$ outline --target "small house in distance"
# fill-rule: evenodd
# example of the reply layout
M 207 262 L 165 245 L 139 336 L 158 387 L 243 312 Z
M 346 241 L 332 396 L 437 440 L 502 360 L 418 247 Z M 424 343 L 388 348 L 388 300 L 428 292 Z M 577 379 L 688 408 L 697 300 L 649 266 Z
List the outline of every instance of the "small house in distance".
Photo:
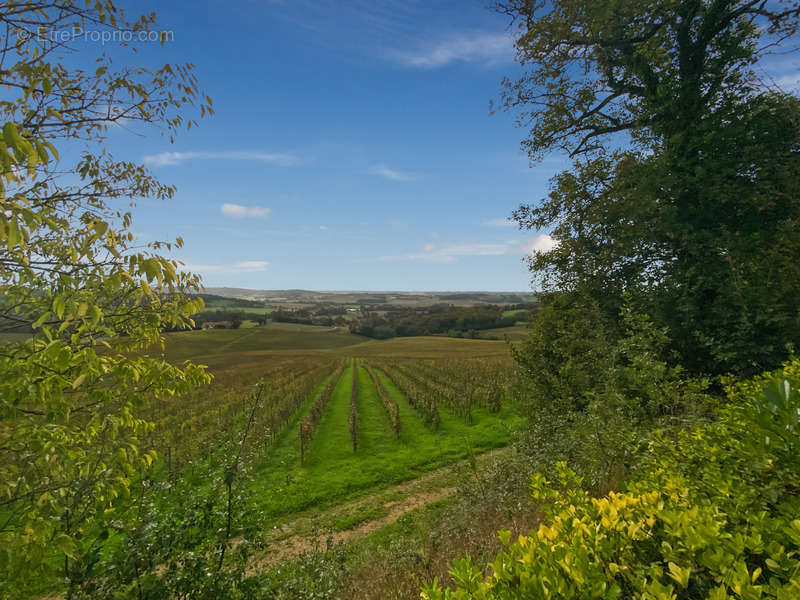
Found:
M 232 329 L 232 321 L 221 321 L 213 322 L 209 321 L 202 324 L 202 330 L 215 329 Z

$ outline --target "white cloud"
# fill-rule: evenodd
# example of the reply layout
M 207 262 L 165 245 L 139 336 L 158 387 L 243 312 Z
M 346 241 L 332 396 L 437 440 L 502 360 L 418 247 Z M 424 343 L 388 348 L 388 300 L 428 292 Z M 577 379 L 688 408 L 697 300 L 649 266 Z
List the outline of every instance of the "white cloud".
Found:
M 328 230 L 328 227 L 324 225 L 321 225 L 320 224 L 319 229 L 325 231 L 323 230 Z
M 271 153 L 240 151 L 208 152 L 195 152 L 166 152 L 146 156 L 142 159 L 146 165 L 156 167 L 177 165 L 192 160 L 224 160 L 257 161 L 286 167 L 298 164 L 300 160 L 294 155 L 282 153 Z
M 243 270 L 252 271 L 260 271 L 265 270 L 268 265 L 268 261 L 243 261 L 245 262 L 236 263 L 235 267 Z
M 256 206 L 246 206 L 228 203 L 223 203 L 220 208 L 223 215 L 234 218 L 257 217 L 267 217 L 271 211 L 271 208 Z
M 437 262 L 453 262 L 456 258 L 466 256 L 485 256 L 509 254 L 512 248 L 520 248 L 516 246 L 511 246 L 506 243 L 477 243 L 465 242 L 438 246 L 432 243 L 424 244 L 421 252 L 404 255 L 380 257 L 380 260 L 421 260 Z
M 383 164 L 379 164 L 370 168 L 369 173 L 373 175 L 379 176 L 396 181 L 410 181 L 417 178 L 416 174 L 408 172 L 403 172 L 392 169 Z
M 439 246 L 432 243 L 424 243 L 421 252 L 400 255 L 379 257 L 379 260 L 393 261 L 418 260 L 447 263 L 452 262 L 461 257 L 476 256 L 529 255 L 539 252 L 546 252 L 556 247 L 558 242 L 546 234 L 542 234 L 533 240 L 525 242 L 518 240 L 506 240 L 502 242 L 486 243 L 463 242 Z
M 533 255 L 539 253 L 545 253 L 553 249 L 558 246 L 559 242 L 547 234 L 541 234 L 526 246 L 526 253 L 529 255 Z
M 185 264 L 185 270 L 202 274 L 209 273 L 248 273 L 264 271 L 270 263 L 267 261 L 244 261 L 236 263 L 211 265 L 207 264 Z
M 518 224 L 510 218 L 495 218 L 483 222 L 483 225 L 493 227 L 508 227 L 515 226 Z
M 514 40 L 510 35 L 503 33 L 475 33 L 471 34 L 461 33 L 452 35 L 436 42 L 427 44 L 411 51 L 395 51 L 390 53 L 390 57 L 397 62 L 406 66 L 422 68 L 435 68 L 442 67 L 457 61 L 466 62 L 476 62 L 486 64 L 495 64 L 501 62 L 510 62 L 514 56 Z

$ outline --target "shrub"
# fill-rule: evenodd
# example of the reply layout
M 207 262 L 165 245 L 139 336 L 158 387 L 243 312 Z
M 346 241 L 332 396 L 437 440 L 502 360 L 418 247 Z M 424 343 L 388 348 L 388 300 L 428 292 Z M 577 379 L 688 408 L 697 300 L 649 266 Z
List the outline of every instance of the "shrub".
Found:
M 680 366 L 670 366 L 663 358 L 670 341 L 665 332 L 655 327 L 645 315 L 637 314 L 626 307 L 621 312 L 618 326 L 606 318 L 595 304 L 582 299 L 559 297 L 539 311 L 529 339 L 513 351 L 522 375 L 517 383 L 517 392 L 529 418 L 529 425 L 523 447 L 549 474 L 557 461 L 566 460 L 595 490 L 608 491 L 624 478 L 641 453 L 640 443 L 651 430 L 663 424 L 694 419 L 710 402 L 706 393 L 707 380 L 687 380 Z
M 720 410 L 719 421 L 669 436 L 662 432 L 655 433 L 640 465 L 624 491 L 593 499 L 582 486 L 582 478 L 560 462 L 555 486 L 540 473 L 533 478 L 532 491 L 546 518 L 538 530 L 511 543 L 509 532 L 499 533 L 506 549 L 497 555 L 488 578 L 468 559 L 456 561 L 451 572 L 456 589 L 443 589 L 436 580 L 422 591 L 427 600 L 511 598 L 641 598 L 651 600 L 761 598 L 784 600 L 800 597 L 800 452 L 800 362 L 794 361 L 779 372 L 755 380 L 764 386 L 755 393 L 753 383 L 729 386 L 730 404 Z

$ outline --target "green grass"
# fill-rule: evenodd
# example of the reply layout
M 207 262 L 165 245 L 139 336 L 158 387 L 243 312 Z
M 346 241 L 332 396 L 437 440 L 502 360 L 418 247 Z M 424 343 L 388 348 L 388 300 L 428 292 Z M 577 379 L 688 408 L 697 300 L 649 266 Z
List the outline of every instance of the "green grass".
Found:
M 352 529 L 365 522 L 377 519 L 386 516 L 389 511 L 385 506 L 379 505 L 363 509 L 351 515 L 348 515 L 333 522 L 333 529 L 337 531 L 342 531 Z
M 523 323 L 514 326 L 483 330 L 479 332 L 479 335 L 483 337 L 490 337 L 502 340 L 508 339 L 513 342 L 525 340 L 529 336 L 530 330 L 527 324 Z
M 252 463 L 252 476 L 247 514 L 248 525 L 263 528 L 315 514 L 335 506 L 325 524 L 342 531 L 386 515 L 385 501 L 375 502 L 376 495 L 394 494 L 392 485 L 415 479 L 432 470 L 447 466 L 472 454 L 509 444 L 512 429 L 521 422 L 512 407 L 504 407 L 498 416 L 481 409 L 473 410 L 473 423 L 468 426 L 442 406 L 440 431 L 433 432 L 426 428 L 413 408 L 382 372 L 377 374 L 390 395 L 397 401 L 403 428 L 398 439 L 394 436 L 374 385 L 365 368 L 348 367 L 340 379 L 313 440 L 306 463 L 300 466 L 298 425 L 326 383 L 319 384 L 270 448 Z M 430 336 L 374 341 L 350 333 L 346 329 L 270 322 L 267 326 L 229 330 L 191 331 L 166 334 L 165 357 L 176 362 L 191 359 L 208 366 L 218 377 L 204 392 L 224 403 L 231 389 L 254 383 L 259 377 L 297 359 L 325 359 L 342 357 L 435 359 L 450 358 L 508 357 L 508 346 L 502 341 L 460 339 Z M 353 376 L 359 377 L 359 451 L 353 453 L 348 428 L 349 403 Z M 204 457 L 208 468 L 199 468 L 197 477 L 186 473 L 185 489 L 200 490 L 215 484 L 200 474 L 220 468 L 221 454 Z M 2 334 L 0 341 L 24 339 L 26 334 Z M 338 507 L 342 502 L 356 500 L 357 508 Z M 53 582 L 42 582 L 43 590 L 53 587 Z
M 204 311 L 223 310 L 228 310 L 236 312 L 242 312 L 261 315 L 270 313 L 276 310 L 272 307 L 247 307 L 237 306 L 237 301 L 234 299 L 222 298 L 206 299 Z
M 339 381 L 314 438 L 305 465 L 299 465 L 299 444 L 294 426 L 292 434 L 285 436 L 267 460 L 256 469 L 252 498 L 253 504 L 269 518 L 280 518 L 312 507 L 321 508 L 335 504 L 369 490 L 416 478 L 422 473 L 468 456 L 472 452 L 480 452 L 506 444 L 510 441 L 511 429 L 519 420 L 508 407 L 498 415 L 491 415 L 483 410 L 474 410 L 472 425 L 467 425 L 443 408 L 440 431 L 434 433 L 427 429 L 405 399 L 384 375 L 379 375 L 384 385 L 399 404 L 403 427 L 399 440 L 394 437 L 376 391 L 366 371 L 359 366 L 359 449 L 353 453 L 348 430 L 349 399 L 354 369 L 348 366 Z
M 530 311 L 526 309 L 516 309 L 514 310 L 507 310 L 503 311 L 502 315 L 501 315 L 503 319 L 511 317 L 514 317 L 519 319 L 524 320 L 529 316 Z

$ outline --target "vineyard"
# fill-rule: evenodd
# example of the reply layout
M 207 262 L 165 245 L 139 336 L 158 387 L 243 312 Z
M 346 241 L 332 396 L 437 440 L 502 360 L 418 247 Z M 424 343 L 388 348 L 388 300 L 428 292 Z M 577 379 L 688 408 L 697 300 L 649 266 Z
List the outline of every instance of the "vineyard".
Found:
M 248 497 L 253 510 L 269 519 L 281 519 L 303 510 L 335 504 L 362 491 L 414 479 L 421 473 L 467 456 L 507 444 L 513 424 L 518 419 L 509 403 L 510 360 L 504 343 L 475 341 L 466 353 L 465 340 L 420 339 L 415 352 L 398 352 L 391 342 L 359 344 L 360 338 L 348 339 L 332 330 L 328 339 L 319 331 L 299 327 L 293 339 L 284 325 L 276 339 L 262 332 L 242 331 L 237 339 L 231 332 L 220 332 L 224 353 L 208 339 L 218 332 L 196 332 L 196 353 L 186 334 L 176 334 L 177 349 L 167 344 L 167 353 L 211 365 L 214 382 L 183 397 L 150 405 L 150 419 L 157 424 L 147 441 L 157 450 L 164 471 L 170 479 L 192 474 L 199 465 L 222 460 L 247 422 L 249 429 L 242 453 L 254 475 Z M 264 385 L 257 404 L 253 403 L 253 391 L 258 384 Z M 461 352 L 449 353 L 451 344 Z
M 272 323 L 249 329 L 166 333 L 164 346 L 151 349 L 176 365 L 188 360 L 207 367 L 211 382 L 185 393 L 160 396 L 145 391 L 124 410 L 153 424 L 141 427 L 140 444 L 147 452 L 139 470 L 130 472 L 126 483 L 137 493 L 118 496 L 118 519 L 89 523 L 99 537 L 87 538 L 87 552 L 100 559 L 92 544 L 105 540 L 108 560 L 128 561 L 128 556 L 138 557 L 134 569 L 145 568 L 156 577 L 174 551 L 185 549 L 202 562 L 213 556 L 215 572 L 228 562 L 240 560 L 246 550 L 256 564 L 269 568 L 278 561 L 291 560 L 307 544 L 340 536 L 360 536 L 395 525 L 407 512 L 445 500 L 454 490 L 456 474 L 494 456 L 490 451 L 507 446 L 520 422 L 512 379 L 515 367 L 505 342 L 432 337 L 367 340 L 340 328 Z M 56 580 L 31 581 L 30 597 L 43 597 L 60 586 Z M 43 558 L 58 569 L 64 561 L 54 545 Z M 143 529 L 143 520 L 156 524 Z

